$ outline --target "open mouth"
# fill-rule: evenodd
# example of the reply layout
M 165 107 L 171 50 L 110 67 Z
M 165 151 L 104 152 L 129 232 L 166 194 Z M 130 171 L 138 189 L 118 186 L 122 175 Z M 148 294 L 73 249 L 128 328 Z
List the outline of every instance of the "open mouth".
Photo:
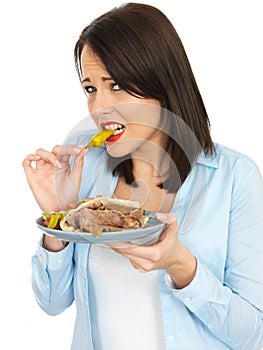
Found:
M 113 129 L 117 130 L 113 133 L 113 135 L 117 135 L 121 133 L 125 130 L 125 126 L 121 124 L 113 123 L 108 123 L 106 124 L 102 124 L 102 128 L 108 130 L 115 130 Z

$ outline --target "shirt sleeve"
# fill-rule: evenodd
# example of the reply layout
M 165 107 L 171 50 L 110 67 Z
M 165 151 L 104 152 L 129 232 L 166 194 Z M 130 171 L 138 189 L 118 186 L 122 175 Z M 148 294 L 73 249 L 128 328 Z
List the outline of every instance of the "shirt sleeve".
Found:
M 177 289 L 167 274 L 166 283 L 172 289 L 174 296 L 180 300 L 186 307 L 206 325 L 209 331 L 232 349 L 247 350 L 259 350 L 263 348 L 263 275 L 262 271 L 263 261 L 263 187 L 261 175 L 255 165 L 246 175 L 235 179 L 232 191 L 232 202 L 230 216 L 228 242 L 224 279 L 223 283 L 203 264 L 198 260 L 196 276 L 190 284 L 181 290 Z
M 69 243 L 67 247 L 61 251 L 56 253 L 45 250 L 42 246 L 42 238 L 37 251 L 32 259 L 32 284 L 34 295 L 38 303 L 44 311 L 51 315 L 56 315 L 60 313 L 70 306 L 74 300 L 73 285 L 74 264 L 73 259 L 74 243 Z

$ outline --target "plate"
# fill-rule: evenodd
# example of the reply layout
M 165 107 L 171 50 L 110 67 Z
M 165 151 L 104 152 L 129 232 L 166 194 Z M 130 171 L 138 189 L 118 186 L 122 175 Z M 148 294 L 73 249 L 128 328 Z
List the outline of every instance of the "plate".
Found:
M 99 238 L 94 237 L 91 232 L 71 232 L 48 228 L 44 225 L 42 217 L 38 218 L 36 222 L 39 229 L 46 234 L 61 240 L 73 242 L 78 243 L 97 243 L 106 244 L 124 242 L 128 242 L 140 245 L 149 245 L 153 244 L 157 242 L 166 224 L 161 222 L 157 219 L 156 214 L 151 212 L 146 212 L 145 214 L 150 217 L 149 221 L 144 228 L 138 229 L 129 229 L 120 231 L 112 232 L 103 232 Z

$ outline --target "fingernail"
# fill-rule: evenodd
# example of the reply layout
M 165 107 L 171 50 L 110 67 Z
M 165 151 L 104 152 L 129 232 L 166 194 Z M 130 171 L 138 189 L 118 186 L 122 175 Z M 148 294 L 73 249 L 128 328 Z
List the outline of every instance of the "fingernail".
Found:
M 176 219 L 174 214 L 172 213 L 156 213 L 157 219 L 163 222 L 168 223 L 168 224 L 172 222 Z
M 156 213 L 157 218 L 160 220 L 165 221 L 169 219 L 169 214 L 167 213 Z
M 62 164 L 57 160 L 55 162 L 55 166 L 58 168 L 62 168 Z

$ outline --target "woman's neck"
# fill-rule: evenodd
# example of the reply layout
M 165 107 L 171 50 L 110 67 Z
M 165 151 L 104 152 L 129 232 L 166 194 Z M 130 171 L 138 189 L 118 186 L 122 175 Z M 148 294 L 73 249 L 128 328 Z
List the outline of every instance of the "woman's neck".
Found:
M 164 148 L 156 144 L 152 143 L 150 148 L 149 146 L 147 150 L 145 148 L 142 150 L 137 150 L 133 152 L 131 156 L 132 160 L 132 170 L 135 178 L 142 177 L 151 177 L 155 178 L 157 177 L 162 178 L 166 177 L 169 170 L 170 158 Z

